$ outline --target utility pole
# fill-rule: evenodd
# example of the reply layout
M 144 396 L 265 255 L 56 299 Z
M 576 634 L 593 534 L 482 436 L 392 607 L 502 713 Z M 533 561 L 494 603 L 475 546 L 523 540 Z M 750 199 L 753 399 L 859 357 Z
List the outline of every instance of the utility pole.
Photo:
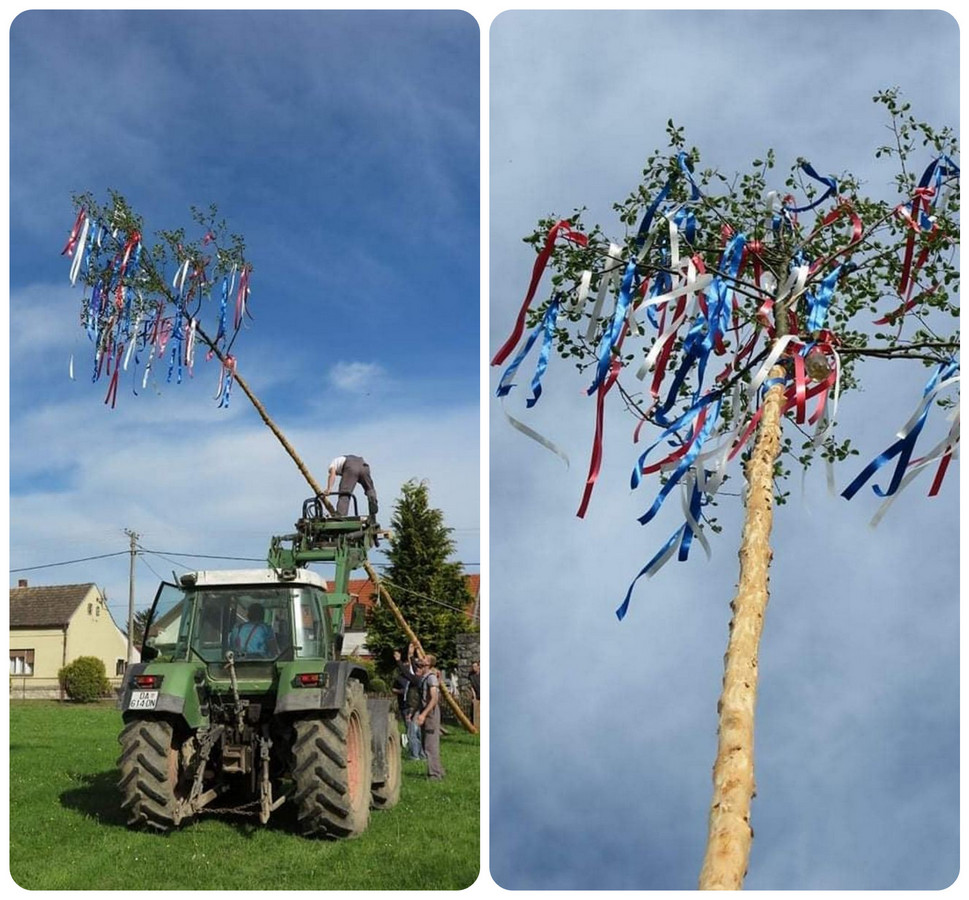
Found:
M 139 535 L 127 528 L 123 531 L 129 536 L 130 542 L 129 592 L 127 643 L 127 662 L 130 666 L 133 661 L 134 627 L 135 568 L 136 544 Z

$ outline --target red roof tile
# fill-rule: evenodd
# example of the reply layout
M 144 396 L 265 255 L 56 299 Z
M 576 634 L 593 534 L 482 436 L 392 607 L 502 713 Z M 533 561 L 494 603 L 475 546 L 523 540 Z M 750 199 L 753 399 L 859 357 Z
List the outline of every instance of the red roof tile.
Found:
M 349 592 L 354 599 L 344 610 L 344 619 L 345 627 L 349 627 L 352 621 L 353 607 L 358 603 L 364 606 L 368 611 L 375 604 L 374 586 L 369 579 L 351 579 L 349 583 Z M 476 574 L 465 574 L 468 589 L 472 597 L 472 601 L 465 611 L 470 615 L 474 612 L 479 598 L 480 586 L 480 575 Z M 387 588 L 393 598 L 394 594 L 393 589 Z

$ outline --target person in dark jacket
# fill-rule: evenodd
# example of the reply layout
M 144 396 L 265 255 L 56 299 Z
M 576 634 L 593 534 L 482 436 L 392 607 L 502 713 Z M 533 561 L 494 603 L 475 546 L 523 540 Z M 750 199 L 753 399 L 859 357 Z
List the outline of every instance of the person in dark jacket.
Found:
M 411 759 L 424 759 L 425 755 L 422 744 L 420 728 L 417 722 L 420 703 L 420 676 L 416 669 L 417 662 L 413 642 L 408 646 L 407 658 L 403 659 L 399 651 L 394 651 L 394 657 L 398 667 L 398 677 L 405 686 L 402 698 L 404 706 L 403 716 L 406 727 L 409 755 Z

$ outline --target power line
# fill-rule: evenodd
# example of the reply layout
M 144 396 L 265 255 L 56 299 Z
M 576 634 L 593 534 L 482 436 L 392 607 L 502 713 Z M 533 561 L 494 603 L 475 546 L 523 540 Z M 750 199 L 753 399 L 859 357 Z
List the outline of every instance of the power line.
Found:
M 172 559 L 170 559 L 166 556 L 154 551 L 148 551 L 141 548 L 140 549 L 141 554 L 147 553 L 151 555 L 156 556 L 175 566 L 179 566 L 189 572 L 191 568 L 182 563 Z
M 70 560 L 51 563 L 28 567 L 13 568 L 9 570 L 12 573 L 30 571 L 61 566 L 101 559 L 123 555 L 128 555 L 129 550 L 112 553 Z
M 424 600 L 467 615 L 466 610 L 459 608 L 436 599 L 419 593 L 403 587 L 391 581 L 384 579 L 384 582 L 392 587 L 396 590 L 402 591 Z M 469 615 L 472 618 L 481 618 L 477 612 Z
M 181 553 L 169 551 L 160 551 L 139 547 L 142 552 L 157 555 L 165 559 L 165 555 L 189 558 L 220 559 L 227 560 L 257 562 L 265 562 L 265 557 L 256 558 L 248 557 L 229 556 L 213 554 Z

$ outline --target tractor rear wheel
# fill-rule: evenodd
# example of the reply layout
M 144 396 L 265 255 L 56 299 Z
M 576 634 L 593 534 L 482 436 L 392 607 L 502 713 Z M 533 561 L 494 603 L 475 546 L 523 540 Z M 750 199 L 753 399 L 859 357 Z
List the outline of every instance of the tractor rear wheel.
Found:
M 401 747 L 400 736 L 397 726 L 397 719 L 393 712 L 388 712 L 387 741 L 385 750 L 387 773 L 386 779 L 382 782 L 372 784 L 372 806 L 376 809 L 388 809 L 396 806 L 400 798 L 401 780 Z
M 122 752 L 118 762 L 121 775 L 119 784 L 122 794 L 122 808 L 129 812 L 128 825 L 144 826 L 160 831 L 167 831 L 178 825 L 181 820 L 180 802 L 186 795 L 186 787 L 183 783 L 179 744 L 172 724 L 164 720 L 136 719 L 126 725 L 119 736 Z
M 296 789 L 293 797 L 303 835 L 334 838 L 354 838 L 365 831 L 369 823 L 372 762 L 370 721 L 363 687 L 359 681 L 349 678 L 343 707 L 335 711 L 324 711 L 311 718 L 300 719 L 294 722 L 295 735 L 292 750 L 292 771 Z

